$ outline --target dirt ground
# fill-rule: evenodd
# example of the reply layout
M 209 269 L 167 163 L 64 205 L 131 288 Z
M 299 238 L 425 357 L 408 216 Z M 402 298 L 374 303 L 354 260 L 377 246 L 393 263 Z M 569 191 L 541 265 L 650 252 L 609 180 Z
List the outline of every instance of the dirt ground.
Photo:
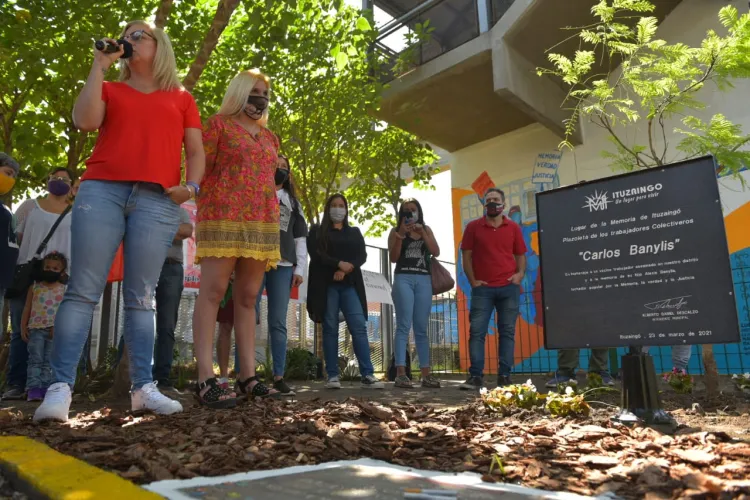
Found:
M 562 490 L 585 494 L 599 494 L 611 491 L 624 498 L 673 498 L 695 496 L 709 498 L 750 496 L 750 399 L 733 389 L 729 379 L 723 381 L 723 395 L 707 403 L 698 379 L 694 395 L 677 395 L 664 385 L 662 404 L 681 425 L 674 435 L 664 435 L 652 429 L 627 427 L 611 421 L 619 402 L 617 394 L 602 394 L 589 417 L 578 419 L 554 418 L 539 411 L 520 410 L 506 417 L 490 412 L 477 400 L 477 394 L 457 390 L 458 380 L 446 380 L 442 390 L 401 390 L 389 385 L 382 391 L 360 389 L 358 383 L 345 384 L 341 391 L 326 391 L 320 383 L 297 383 L 298 397 L 286 400 L 244 402 L 233 410 L 213 411 L 196 406 L 191 394 L 175 394 L 183 403 L 185 413 L 168 417 L 128 412 L 128 401 L 91 400 L 80 396 L 72 408 L 79 414 L 66 425 L 52 423 L 34 424 L 30 420 L 35 405 L 24 402 L 1 402 L 0 435 L 25 435 L 140 484 L 165 479 L 223 475 L 237 472 L 364 457 L 380 459 L 405 466 L 450 472 L 476 471 L 489 481 L 502 481 L 550 490 Z M 531 377 L 538 388 L 543 387 L 544 377 Z

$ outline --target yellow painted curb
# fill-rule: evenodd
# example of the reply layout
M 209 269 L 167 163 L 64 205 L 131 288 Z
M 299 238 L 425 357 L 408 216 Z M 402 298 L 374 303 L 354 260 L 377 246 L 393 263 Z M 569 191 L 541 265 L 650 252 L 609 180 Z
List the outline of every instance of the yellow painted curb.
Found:
M 162 497 L 139 487 L 115 474 L 104 471 L 72 457 L 58 452 L 41 443 L 25 437 L 1 437 L 0 442 L 0 464 L 14 474 L 22 481 L 29 485 L 34 492 L 55 500 L 80 500 L 103 499 L 154 500 Z

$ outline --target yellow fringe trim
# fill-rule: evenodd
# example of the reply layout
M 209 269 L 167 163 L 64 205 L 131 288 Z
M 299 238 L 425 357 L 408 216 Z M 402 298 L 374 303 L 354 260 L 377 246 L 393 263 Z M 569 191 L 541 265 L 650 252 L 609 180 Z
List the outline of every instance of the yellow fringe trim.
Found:
M 196 231 L 197 252 L 195 261 L 198 265 L 201 258 L 211 257 L 222 258 L 249 258 L 269 262 L 267 269 L 275 268 L 277 263 L 280 259 L 280 231 L 279 224 L 259 221 L 238 222 L 221 220 L 223 221 L 202 221 L 197 224 Z

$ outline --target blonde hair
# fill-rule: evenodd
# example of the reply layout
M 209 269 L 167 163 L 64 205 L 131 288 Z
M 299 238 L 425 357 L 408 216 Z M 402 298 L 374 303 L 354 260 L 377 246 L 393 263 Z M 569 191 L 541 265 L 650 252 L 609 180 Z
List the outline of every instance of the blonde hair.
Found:
M 133 20 L 126 24 L 120 36 L 124 37 L 128 29 L 135 25 L 143 25 L 149 28 L 156 44 L 156 51 L 153 63 L 153 76 L 160 90 L 168 91 L 175 90 L 181 90 L 183 87 L 177 74 L 176 62 L 171 42 L 167 34 L 161 29 L 146 21 L 140 20 Z M 131 70 L 125 59 L 120 59 L 120 81 L 127 81 L 131 76 Z
M 265 82 L 270 91 L 270 78 L 258 69 L 250 69 L 240 73 L 232 79 L 223 98 L 218 114 L 226 116 L 234 116 L 242 112 L 249 96 L 254 87 L 259 80 Z M 265 127 L 268 121 L 269 115 L 269 108 L 267 107 L 263 112 L 261 118 L 257 121 L 261 126 Z

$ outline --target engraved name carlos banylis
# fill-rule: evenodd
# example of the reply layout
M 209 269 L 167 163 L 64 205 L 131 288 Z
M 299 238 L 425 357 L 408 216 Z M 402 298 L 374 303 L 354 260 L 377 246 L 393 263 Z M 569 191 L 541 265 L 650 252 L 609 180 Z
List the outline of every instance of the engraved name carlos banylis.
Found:
M 650 310 L 680 310 L 688 304 L 686 299 L 692 296 L 689 295 L 687 296 L 683 296 L 671 298 L 664 299 L 644 304 L 644 307 Z

